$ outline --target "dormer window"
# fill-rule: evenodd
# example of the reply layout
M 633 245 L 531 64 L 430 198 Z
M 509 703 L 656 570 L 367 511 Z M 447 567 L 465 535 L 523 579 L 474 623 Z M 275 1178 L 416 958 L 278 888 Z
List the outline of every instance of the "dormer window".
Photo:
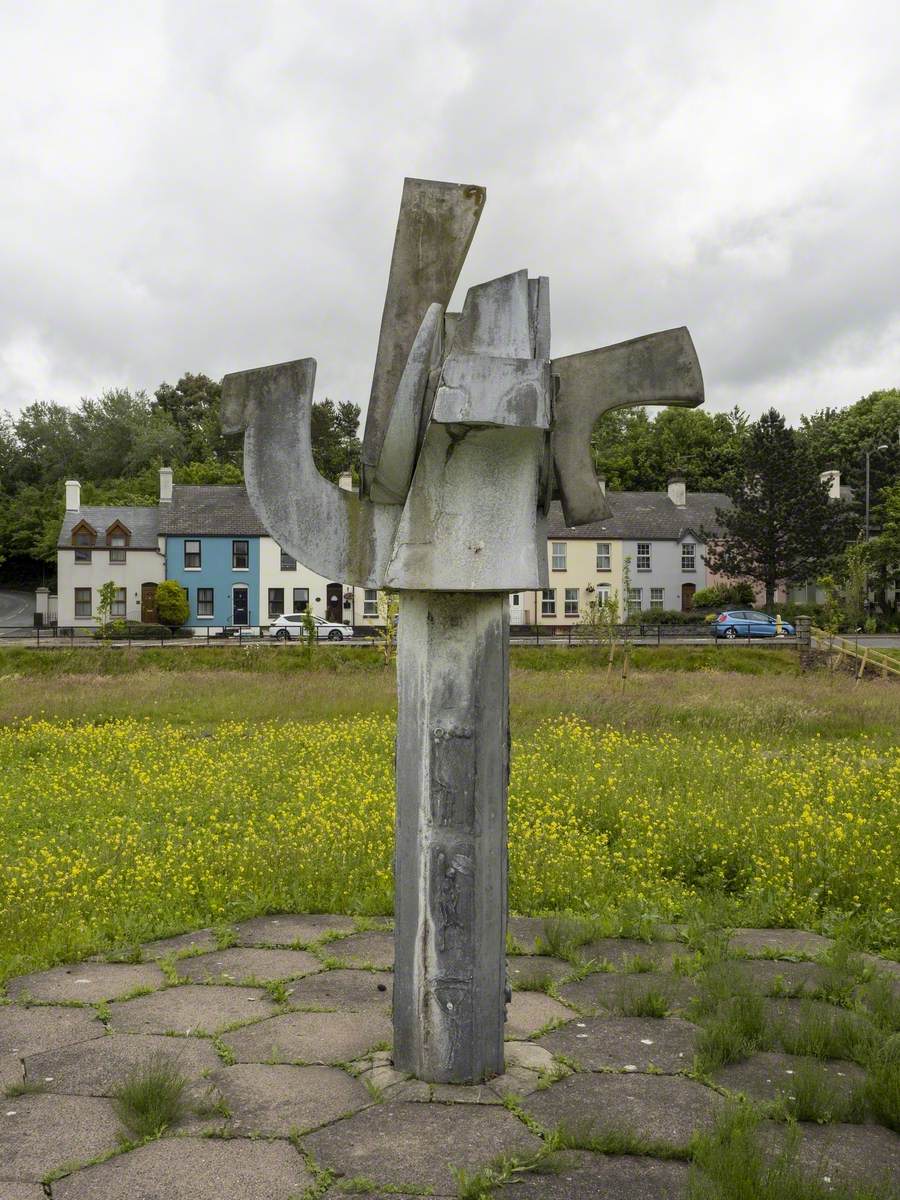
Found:
M 92 549 L 96 543 L 96 531 L 85 521 L 81 521 L 72 529 L 72 542 L 74 549 L 74 559 L 76 563 L 90 563 L 92 559 Z
M 130 540 L 130 533 L 121 522 L 117 521 L 107 529 L 106 542 L 109 549 L 109 563 L 124 563 L 126 559 L 126 549 Z

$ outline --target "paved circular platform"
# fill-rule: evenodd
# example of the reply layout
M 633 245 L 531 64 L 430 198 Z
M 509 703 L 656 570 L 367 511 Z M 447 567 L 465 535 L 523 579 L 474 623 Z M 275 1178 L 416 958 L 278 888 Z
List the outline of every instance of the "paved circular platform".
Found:
M 512 918 L 506 1073 L 475 1087 L 424 1084 L 394 1071 L 390 1052 L 393 937 L 385 921 L 373 929 L 344 916 L 282 914 L 242 922 L 224 940 L 206 929 L 149 944 L 129 963 L 96 961 L 60 966 L 9 981 L 0 1010 L 0 1200 L 182 1200 L 275 1200 L 367 1194 L 456 1196 L 462 1171 L 471 1176 L 493 1164 L 492 1184 L 498 1197 L 585 1197 L 652 1200 L 687 1196 L 694 1137 L 712 1130 L 733 1097 L 759 1106 L 760 1118 L 778 1117 L 777 1103 L 793 1101 L 793 1081 L 811 1064 L 845 1101 L 867 1084 L 860 1064 L 808 1058 L 778 1043 L 814 1019 L 841 1012 L 825 998 L 835 988 L 827 938 L 797 930 L 737 930 L 730 939 L 734 962 L 725 966 L 745 995 L 760 995 L 772 1023 L 771 1042 L 712 1072 L 699 1071 L 704 980 L 723 973 L 674 938 L 652 944 L 604 937 L 575 948 L 564 959 L 548 953 L 540 919 Z M 857 1124 L 797 1122 L 797 1168 L 817 1177 L 856 1182 L 900 1176 L 900 1137 L 877 1112 L 858 1107 Z M 125 1141 L 114 1097 L 126 1077 L 164 1059 L 185 1079 L 184 1108 L 173 1125 L 146 1142 Z M 899 985 L 895 966 L 866 955 L 863 981 L 842 997 L 865 1017 L 866 977 L 877 969 L 895 992 Z M 762 1146 L 773 1155 L 785 1138 L 785 1120 L 764 1119 L 758 1129 Z M 571 1147 L 548 1158 L 555 1130 L 566 1135 Z

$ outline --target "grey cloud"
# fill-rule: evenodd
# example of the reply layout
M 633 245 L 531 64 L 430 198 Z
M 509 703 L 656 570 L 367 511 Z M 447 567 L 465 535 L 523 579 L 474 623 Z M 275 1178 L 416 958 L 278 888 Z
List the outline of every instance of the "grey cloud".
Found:
M 710 407 L 782 405 L 792 418 L 817 405 L 849 403 L 871 387 L 897 385 L 900 257 L 900 93 L 896 5 L 776 3 L 741 7 L 725 2 L 605 4 L 533 2 L 226 4 L 195 2 L 135 6 L 7 5 L 0 13 L 0 347 L 0 405 L 15 408 L 37 397 L 72 402 L 107 385 L 153 386 L 188 369 L 214 373 L 307 355 L 319 359 L 319 394 L 366 402 L 402 177 L 411 174 L 485 184 L 489 199 L 460 287 L 522 266 L 552 276 L 555 350 L 565 353 L 683 322 L 690 325 L 703 362 Z

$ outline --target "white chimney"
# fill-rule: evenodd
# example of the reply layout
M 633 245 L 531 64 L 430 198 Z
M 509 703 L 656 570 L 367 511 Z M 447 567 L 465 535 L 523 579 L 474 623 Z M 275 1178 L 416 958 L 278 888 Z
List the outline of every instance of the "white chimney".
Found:
M 600 491 L 604 496 L 606 493 L 606 476 L 598 474 L 596 477 L 598 486 Z
M 79 481 L 69 480 L 65 484 L 66 511 L 76 512 L 80 511 L 80 498 L 81 486 Z
M 829 468 L 821 472 L 820 477 L 820 482 L 829 484 L 829 498 L 838 500 L 841 498 L 840 487 L 840 471 L 836 468 Z
M 340 474 L 339 479 L 339 486 L 342 490 L 353 491 L 353 479 L 352 474 L 348 471 Z
M 159 471 L 159 497 L 160 503 L 171 503 L 173 494 L 173 469 L 169 467 L 162 467 Z
M 669 479 L 667 491 L 669 499 L 675 506 L 680 507 L 686 506 L 686 483 L 684 477 L 680 475 L 674 475 Z

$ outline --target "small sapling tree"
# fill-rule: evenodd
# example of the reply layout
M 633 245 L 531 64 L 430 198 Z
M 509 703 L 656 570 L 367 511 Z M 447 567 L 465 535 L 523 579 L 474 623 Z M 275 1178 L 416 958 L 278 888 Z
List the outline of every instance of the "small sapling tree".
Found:
M 96 615 L 99 626 L 99 635 L 104 640 L 109 640 L 112 634 L 111 616 L 118 589 L 117 583 L 109 581 L 99 588 L 99 597 L 96 611 Z

